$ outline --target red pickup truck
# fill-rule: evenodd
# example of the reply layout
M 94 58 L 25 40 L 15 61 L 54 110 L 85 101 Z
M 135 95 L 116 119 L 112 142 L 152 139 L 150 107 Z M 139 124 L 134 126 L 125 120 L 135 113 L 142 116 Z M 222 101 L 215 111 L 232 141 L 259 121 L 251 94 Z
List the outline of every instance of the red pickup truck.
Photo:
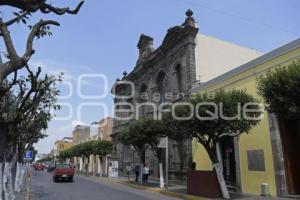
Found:
M 70 180 L 68 181 L 73 182 L 73 178 L 75 173 L 75 171 L 72 165 L 68 164 L 67 164 L 61 163 L 63 164 L 56 164 L 53 173 L 53 181 L 56 182 L 60 179 L 63 180 Z

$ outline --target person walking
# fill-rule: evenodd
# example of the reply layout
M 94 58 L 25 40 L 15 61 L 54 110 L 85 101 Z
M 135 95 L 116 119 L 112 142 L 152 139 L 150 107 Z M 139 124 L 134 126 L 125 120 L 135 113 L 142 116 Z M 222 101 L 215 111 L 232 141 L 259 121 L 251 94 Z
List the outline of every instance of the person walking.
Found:
M 149 172 L 150 170 L 148 166 L 146 164 L 143 169 L 143 182 L 146 183 L 148 182 Z
M 130 164 L 127 164 L 126 169 L 126 174 L 128 178 L 128 181 L 130 181 L 130 177 L 132 170 L 132 168 Z
M 138 165 L 136 165 L 134 169 L 135 173 L 135 182 L 138 182 L 140 173 L 140 166 Z

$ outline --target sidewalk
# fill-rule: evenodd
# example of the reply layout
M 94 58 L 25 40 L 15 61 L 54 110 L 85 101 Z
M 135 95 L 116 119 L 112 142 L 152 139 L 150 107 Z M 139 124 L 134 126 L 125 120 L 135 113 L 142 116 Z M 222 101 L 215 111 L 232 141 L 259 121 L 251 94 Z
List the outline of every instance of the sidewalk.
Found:
M 24 186 L 21 191 L 22 192 L 19 192 L 15 194 L 16 200 L 30 200 L 31 185 L 32 171 L 31 171 L 32 169 L 30 168 L 26 175 Z
M 111 178 L 105 178 L 107 177 L 101 178 L 97 177 L 90 174 L 86 174 L 81 172 L 77 172 L 78 175 L 82 175 L 88 177 L 92 178 L 90 179 L 96 179 L 94 178 L 100 179 L 115 183 L 118 184 L 126 185 L 126 186 L 141 190 L 148 192 L 150 192 L 159 193 L 168 196 L 186 200 L 208 200 L 208 198 L 199 197 L 191 195 L 187 195 L 184 191 L 186 190 L 184 186 L 174 185 L 170 185 L 172 188 L 172 190 L 161 189 L 159 186 L 159 182 L 154 180 L 149 180 L 148 184 L 147 182 L 142 184 L 134 182 L 133 178 L 132 176 L 130 181 L 129 182 L 127 177 Z M 181 190 L 184 192 L 175 192 L 175 190 Z
M 22 189 L 21 192 L 16 193 L 15 196 L 16 198 L 14 199 L 19 200 L 29 200 L 30 198 L 31 183 L 31 179 L 26 178 L 25 185 Z
M 158 180 L 148 179 L 150 180 L 146 183 L 141 184 L 134 181 L 135 178 L 133 177 L 130 178 L 130 180 L 128 180 L 128 177 L 119 177 L 118 180 L 124 183 L 128 183 L 142 186 L 146 187 L 155 188 L 159 188 L 160 190 L 160 184 L 159 180 Z M 176 184 L 172 183 L 169 183 L 167 187 L 168 189 L 168 191 L 174 192 L 182 194 L 187 194 L 187 189 L 185 185 Z
M 102 178 L 116 183 L 118 183 L 123 184 L 134 188 L 144 190 L 150 192 L 156 192 L 169 196 L 180 198 L 186 200 L 207 200 L 210 198 L 201 197 L 190 195 L 187 194 L 187 189 L 185 185 L 173 184 L 174 183 L 168 184 L 168 189 L 163 189 L 159 188 L 160 184 L 158 180 L 149 180 L 148 183 L 144 183 L 142 184 L 134 182 L 134 178 L 132 176 L 129 181 L 127 177 L 119 177 L 117 178 Z M 248 194 L 232 192 L 230 195 L 231 199 L 258 200 L 293 200 L 288 198 L 270 197 L 257 196 Z M 99 178 L 94 176 L 81 173 L 78 174 L 90 177 Z M 214 199 L 217 200 L 219 199 Z

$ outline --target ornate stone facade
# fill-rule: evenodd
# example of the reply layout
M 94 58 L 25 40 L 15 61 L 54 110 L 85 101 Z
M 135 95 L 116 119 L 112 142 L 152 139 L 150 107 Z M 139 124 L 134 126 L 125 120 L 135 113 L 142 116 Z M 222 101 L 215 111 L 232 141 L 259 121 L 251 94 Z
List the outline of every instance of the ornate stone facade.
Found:
M 128 74 L 124 71 L 122 79 L 117 79 L 112 91 L 115 96 L 114 102 L 117 109 L 123 108 L 128 110 L 132 107 L 139 117 L 149 117 L 155 115 L 155 111 L 152 105 L 159 105 L 163 103 L 176 101 L 184 96 L 189 95 L 192 88 L 199 83 L 196 76 L 197 65 L 196 61 L 204 59 L 213 61 L 215 62 L 205 62 L 204 65 L 211 63 L 218 63 L 214 57 L 210 53 L 207 57 L 196 57 L 198 51 L 197 48 L 198 29 L 192 11 L 188 10 L 186 13 L 186 19 L 182 25 L 173 27 L 169 29 L 161 45 L 156 50 L 153 46 L 153 38 L 142 33 L 137 46 L 139 50 L 139 57 L 133 71 Z M 176 181 L 185 181 L 185 173 L 191 164 L 192 160 L 191 140 L 184 142 L 184 150 L 180 157 L 176 141 L 169 141 L 168 149 L 169 155 L 168 159 L 169 173 L 169 179 Z M 129 120 L 124 120 L 124 118 L 129 116 L 133 113 L 125 112 L 119 113 L 115 112 L 115 117 L 112 136 L 114 145 L 114 150 L 113 159 L 118 159 L 121 173 L 127 164 L 135 164 L 139 163 L 137 154 L 129 147 L 118 142 L 117 136 L 123 128 L 127 125 Z M 221 51 L 226 53 L 226 48 L 236 49 L 238 51 L 241 47 L 212 38 L 205 37 L 201 37 L 199 42 L 214 42 L 216 52 Z M 158 165 L 157 160 L 150 152 L 146 152 L 146 162 L 150 167 L 153 172 L 154 176 L 158 176 Z M 231 58 L 226 57 L 219 60 L 220 65 L 235 67 L 230 66 L 233 60 L 237 62 L 243 62 L 244 59 L 233 53 Z M 243 56 L 250 60 L 255 56 L 255 52 L 244 48 L 246 52 Z M 214 52 L 209 46 L 202 46 L 199 44 L 201 48 L 200 53 L 203 48 L 210 48 L 208 52 Z M 149 103 L 151 106 L 139 106 L 140 103 Z M 119 96 L 127 95 L 127 99 Z M 200 61 L 198 68 L 203 66 Z M 123 121 L 118 118 L 123 116 Z M 165 149 L 161 149 L 163 155 Z M 129 81 L 132 85 L 130 87 Z

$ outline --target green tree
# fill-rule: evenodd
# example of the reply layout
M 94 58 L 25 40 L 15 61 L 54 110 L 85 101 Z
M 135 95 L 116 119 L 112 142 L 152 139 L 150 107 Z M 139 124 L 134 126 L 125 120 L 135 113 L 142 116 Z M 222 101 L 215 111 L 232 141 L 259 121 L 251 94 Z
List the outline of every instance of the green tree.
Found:
M 6 88 L 7 92 L 5 93 L 3 98 L 0 98 L 0 135 L 1 139 L 0 142 L 0 151 L 1 175 L 2 176 L 4 172 L 5 162 L 10 163 L 14 167 L 22 162 L 23 162 L 23 156 L 26 150 L 32 149 L 34 143 L 38 142 L 39 139 L 46 137 L 45 131 L 48 127 L 48 123 L 52 117 L 52 113 L 51 109 L 55 110 L 60 108 L 60 106 L 56 104 L 56 98 L 59 92 L 56 88 L 56 83 L 62 78 L 50 75 L 41 76 L 41 68 L 38 68 L 37 72 L 32 72 L 27 65 L 26 67 L 28 73 L 27 77 L 23 76 L 18 77 L 16 72 L 12 81 L 6 81 Z M 16 171 L 12 169 L 12 176 L 14 181 L 17 173 L 18 173 L 18 167 Z M 15 185 L 13 181 L 5 185 Z M 3 197 L 6 190 L 1 191 Z M 12 195 L 11 193 L 7 195 Z
M 264 98 L 267 108 L 270 113 L 275 113 L 279 118 L 288 119 L 300 119 L 300 61 L 291 63 L 287 66 L 279 67 L 274 70 L 269 70 L 266 74 L 259 77 L 258 80 L 258 90 L 260 95 Z
M 87 141 L 89 142 L 85 142 L 78 145 L 77 148 L 79 148 L 79 151 L 85 165 L 84 167 L 86 172 L 88 172 L 88 167 L 90 160 L 90 156 L 91 154 L 92 156 L 93 152 L 94 141 Z
M 165 136 L 173 140 L 177 143 L 177 148 L 180 161 L 180 171 L 183 171 L 186 157 L 186 153 L 184 146 L 185 142 L 189 139 L 191 139 L 191 133 L 189 129 L 184 125 L 185 121 L 177 120 L 176 120 L 172 117 L 171 113 L 165 113 L 162 118 L 162 122 L 165 129 L 164 136 Z M 176 109 L 176 113 L 180 115 L 184 115 L 183 114 L 182 112 L 189 111 L 184 109 L 184 107 L 179 107 Z
M 112 143 L 110 141 L 98 140 L 93 143 L 93 155 L 95 155 L 95 159 L 96 159 L 96 155 L 100 156 L 99 157 L 100 162 L 98 168 L 99 166 L 100 177 L 102 177 L 103 171 L 102 169 L 103 159 L 104 158 L 108 155 L 112 153 L 113 147 Z
M 52 116 L 51 109 L 55 110 L 60 109 L 60 106 L 56 104 L 56 99 L 59 94 L 59 90 L 56 89 L 56 83 L 61 80 L 61 76 L 41 75 L 41 68 L 38 68 L 36 73 L 32 72 L 27 65 L 26 67 L 28 74 L 27 78 L 22 76 L 10 84 L 15 84 L 13 91 L 6 94 L 6 98 L 3 98 L 1 102 L 1 113 L 6 113 L 5 115 L 0 116 L 0 121 L 2 122 L 0 130 L 1 141 L 0 158 L 0 162 L 3 162 L 4 157 L 9 159 L 16 154 L 16 148 L 19 148 L 18 157 L 18 161 L 21 162 L 24 151 L 35 143 L 40 139 L 46 136 L 44 132 L 47 128 Z
M 53 158 L 52 157 L 48 157 L 47 155 L 47 157 L 37 160 L 37 162 L 49 162 L 53 161 Z
M 119 139 L 122 143 L 133 147 L 140 157 L 140 168 L 142 168 L 142 164 L 145 164 L 145 153 L 148 149 L 152 150 L 154 154 L 158 157 L 159 162 L 161 162 L 161 158 L 157 147 L 160 141 L 160 138 L 164 135 L 166 130 L 161 121 L 156 120 L 148 118 L 143 118 L 145 119 L 141 119 L 130 122 L 128 126 L 122 130 L 120 136 L 119 134 Z
M 98 140 L 100 141 L 95 141 L 93 144 L 93 154 L 96 155 L 100 156 L 100 158 L 102 158 L 112 153 L 112 151 L 113 147 L 111 142 L 110 141 Z
M 216 92 L 214 98 L 210 98 L 210 96 L 206 94 L 198 94 L 190 98 L 189 102 L 192 103 L 195 110 L 191 110 L 189 106 L 178 106 L 175 110 L 176 116 L 181 117 L 186 117 L 193 116 L 187 120 L 175 120 L 174 129 L 178 128 L 179 125 L 181 130 L 185 130 L 185 133 L 190 133 L 190 136 L 196 138 L 203 146 L 206 150 L 217 174 L 224 198 L 229 198 L 229 194 L 224 179 L 220 165 L 220 161 L 218 156 L 217 147 L 222 137 L 234 137 L 244 133 L 249 133 L 250 130 L 259 123 L 261 117 L 262 111 L 259 104 L 259 101 L 251 95 L 247 94 L 245 90 L 231 90 L 226 92 L 222 90 Z M 252 112 L 242 113 L 246 109 L 252 110 Z M 192 116 L 190 112 L 195 112 Z

